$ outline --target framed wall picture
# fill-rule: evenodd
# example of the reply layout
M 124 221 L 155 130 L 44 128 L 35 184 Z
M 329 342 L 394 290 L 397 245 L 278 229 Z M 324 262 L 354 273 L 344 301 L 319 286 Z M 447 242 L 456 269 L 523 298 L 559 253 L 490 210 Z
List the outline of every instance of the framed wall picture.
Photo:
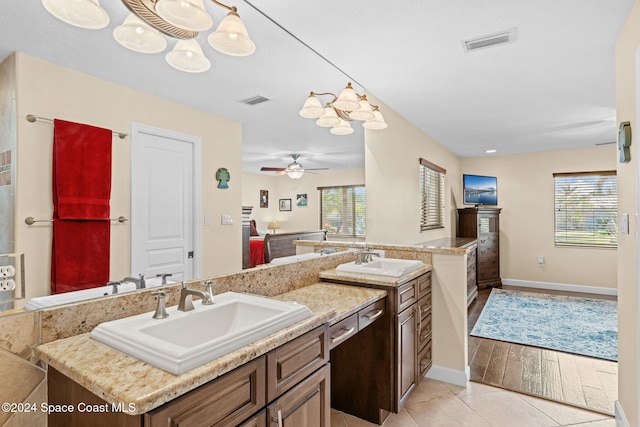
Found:
M 268 208 L 268 190 L 260 190 L 260 208 Z
M 306 193 L 304 194 L 297 194 L 296 199 L 296 206 L 307 206 L 308 201 L 307 199 L 307 195 Z
M 290 199 L 280 199 L 279 202 L 279 210 L 282 211 L 291 211 L 292 209 L 292 200 Z

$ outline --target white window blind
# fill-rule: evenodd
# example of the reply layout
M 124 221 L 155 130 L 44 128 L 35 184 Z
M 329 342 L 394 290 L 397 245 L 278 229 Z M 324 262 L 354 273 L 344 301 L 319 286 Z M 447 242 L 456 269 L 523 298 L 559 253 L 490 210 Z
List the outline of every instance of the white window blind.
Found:
M 366 202 L 365 198 L 366 193 L 364 185 L 357 185 L 354 186 L 319 187 L 320 207 L 320 228 L 327 230 L 327 235 L 357 237 L 365 236 Z
M 617 179 L 615 171 L 605 171 L 603 172 L 569 173 L 553 173 L 555 185 L 555 245 L 617 247 Z
M 424 231 L 439 228 L 444 228 L 445 208 L 445 178 L 446 170 L 421 158 L 420 161 L 420 188 L 421 206 L 420 231 Z

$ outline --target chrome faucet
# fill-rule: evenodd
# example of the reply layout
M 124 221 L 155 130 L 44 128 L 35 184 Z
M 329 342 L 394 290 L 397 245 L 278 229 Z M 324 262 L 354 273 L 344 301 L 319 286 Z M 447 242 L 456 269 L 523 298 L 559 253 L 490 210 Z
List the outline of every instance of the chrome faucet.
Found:
M 143 273 L 139 273 L 139 278 L 127 277 L 122 280 L 122 283 L 129 282 L 134 283 L 136 287 L 136 289 L 144 289 L 146 288 L 146 284 L 145 280 L 144 275 Z
M 211 287 L 214 281 L 206 282 L 207 290 L 208 291 L 204 292 L 187 288 L 185 283 L 182 281 L 182 286 L 180 294 L 180 299 L 179 304 L 177 310 L 184 312 L 194 310 L 193 301 L 192 303 L 193 297 L 199 297 L 202 301 L 202 305 L 210 305 L 214 303 L 213 298 Z
M 372 257 L 375 256 L 380 256 L 379 253 L 378 253 L 371 249 L 365 249 L 356 253 L 356 259 L 355 263 L 359 265 L 363 263 L 367 263 L 372 261 Z
M 122 284 L 122 282 L 118 281 L 109 281 L 106 286 L 112 286 L 112 295 L 114 294 L 118 294 L 118 286 Z
M 171 277 L 173 275 L 169 273 L 163 273 L 161 274 L 156 274 L 156 277 L 161 277 L 161 285 L 166 285 L 167 283 L 167 277 Z

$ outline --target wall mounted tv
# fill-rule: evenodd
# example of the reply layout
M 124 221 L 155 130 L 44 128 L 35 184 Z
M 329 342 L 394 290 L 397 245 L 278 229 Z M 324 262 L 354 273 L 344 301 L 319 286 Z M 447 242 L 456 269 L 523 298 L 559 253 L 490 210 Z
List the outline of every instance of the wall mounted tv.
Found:
M 463 204 L 482 205 L 497 205 L 497 178 L 488 176 L 473 175 L 463 174 Z

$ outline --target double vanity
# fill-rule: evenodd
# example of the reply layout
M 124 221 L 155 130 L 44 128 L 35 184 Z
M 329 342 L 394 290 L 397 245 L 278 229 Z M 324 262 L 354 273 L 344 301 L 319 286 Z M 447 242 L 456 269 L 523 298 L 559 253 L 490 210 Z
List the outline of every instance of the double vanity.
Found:
M 214 289 L 216 303 L 208 306 L 196 300 L 192 311 L 176 311 L 175 305 L 180 297 L 180 284 L 166 287 L 169 317 L 162 319 L 152 319 L 153 311 L 93 325 L 83 322 L 87 332 L 48 342 L 36 348 L 37 356 L 48 365 L 49 425 L 129 425 L 142 426 L 190 424 L 203 425 L 279 426 L 330 425 L 330 406 L 380 425 L 390 413 L 399 410 L 413 388 L 432 365 L 432 308 L 431 263 L 413 260 L 374 257 L 366 262 L 354 262 L 354 253 L 339 253 L 280 266 L 266 266 L 233 278 L 248 286 L 238 286 L 221 279 Z M 298 287 L 277 282 L 274 294 L 264 296 L 248 295 L 262 293 L 246 283 L 261 278 L 266 282 L 294 272 L 300 277 Z M 200 284 L 192 283 L 188 287 L 198 288 Z M 156 298 L 145 295 L 150 303 Z M 90 410 L 78 410 L 83 405 Z

